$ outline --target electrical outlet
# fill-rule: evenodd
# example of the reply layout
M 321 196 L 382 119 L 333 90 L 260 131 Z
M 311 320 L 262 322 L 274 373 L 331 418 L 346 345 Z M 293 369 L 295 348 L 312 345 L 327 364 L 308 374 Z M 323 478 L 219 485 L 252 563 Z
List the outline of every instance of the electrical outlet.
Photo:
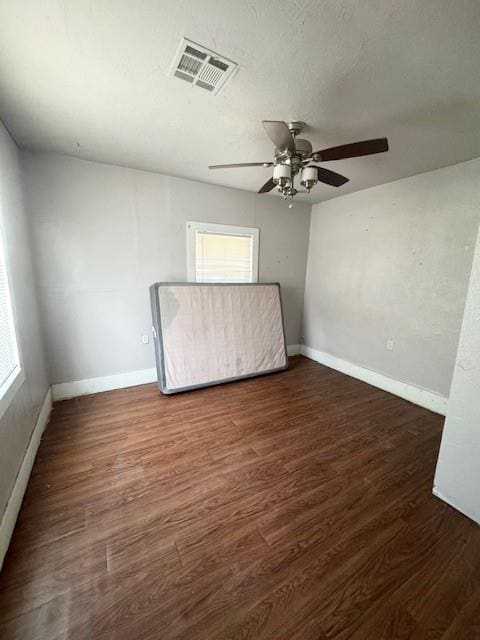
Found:
M 142 343 L 144 344 L 148 344 L 149 342 L 149 336 L 146 334 L 142 334 Z
M 388 350 L 392 351 L 394 347 L 394 341 L 392 340 L 387 340 L 386 345 L 387 350 Z

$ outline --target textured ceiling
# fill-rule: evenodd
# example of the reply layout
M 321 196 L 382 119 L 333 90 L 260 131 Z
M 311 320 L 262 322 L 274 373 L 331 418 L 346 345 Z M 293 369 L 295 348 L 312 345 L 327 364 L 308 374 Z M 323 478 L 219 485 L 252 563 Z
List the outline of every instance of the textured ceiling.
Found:
M 0 0 L 0 115 L 18 143 L 28 148 L 42 149 L 255 191 L 270 177 L 271 168 L 208 171 L 207 164 L 271 160 L 273 149 L 261 126 L 261 119 L 301 119 L 310 125 L 304 134 L 316 148 L 387 135 L 392 149 L 386 154 L 324 164 L 350 177 L 351 182 L 337 190 L 327 186 L 316 187 L 309 199 L 314 202 L 480 156 L 480 2 L 476 0 L 314 0 L 243 0 L 11 0 Z M 239 63 L 239 71 L 217 97 L 166 75 L 183 35 Z

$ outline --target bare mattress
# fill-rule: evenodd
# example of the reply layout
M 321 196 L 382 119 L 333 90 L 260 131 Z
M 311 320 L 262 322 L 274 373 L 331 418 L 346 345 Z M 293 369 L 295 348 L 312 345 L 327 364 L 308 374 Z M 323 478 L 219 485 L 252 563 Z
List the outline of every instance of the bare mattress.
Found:
M 274 372 L 287 368 L 288 362 L 285 340 L 280 288 L 278 283 L 259 284 L 187 283 L 156 283 L 150 287 L 155 350 L 159 385 L 162 392 L 168 394 Z

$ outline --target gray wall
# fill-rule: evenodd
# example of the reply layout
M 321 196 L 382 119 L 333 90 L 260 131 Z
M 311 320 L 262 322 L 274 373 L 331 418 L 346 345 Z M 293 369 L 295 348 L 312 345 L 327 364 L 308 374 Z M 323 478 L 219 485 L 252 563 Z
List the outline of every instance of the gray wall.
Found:
M 260 281 L 279 281 L 282 285 L 288 344 L 298 343 L 300 338 L 310 215 L 310 205 L 298 203 L 290 210 L 282 199 L 114 166 L 106 165 L 49 153 L 25 153 L 23 157 L 25 173 L 28 212 L 32 222 L 51 382 L 58 383 L 154 367 L 153 347 L 141 343 L 141 333 L 151 333 L 148 287 L 153 281 L 186 280 L 186 220 L 194 220 L 260 227 Z
M 306 345 L 405 382 L 446 395 L 450 387 L 480 211 L 479 204 L 480 160 L 475 160 L 351 194 L 313 206 L 305 293 L 304 336 Z M 386 349 L 386 340 L 394 340 L 393 352 Z
M 434 485 L 434 492 L 455 507 L 480 523 L 480 341 L 480 236 L 479 235 L 472 269 L 451 390 L 449 399 L 447 417 L 443 433 Z
M 34 282 L 28 229 L 23 207 L 21 173 L 18 149 L 0 121 L 0 218 L 10 276 L 13 302 L 19 342 L 26 379 L 17 392 L 11 404 L 0 420 L 0 520 L 4 511 L 27 447 L 42 403 L 47 391 L 48 385 Z

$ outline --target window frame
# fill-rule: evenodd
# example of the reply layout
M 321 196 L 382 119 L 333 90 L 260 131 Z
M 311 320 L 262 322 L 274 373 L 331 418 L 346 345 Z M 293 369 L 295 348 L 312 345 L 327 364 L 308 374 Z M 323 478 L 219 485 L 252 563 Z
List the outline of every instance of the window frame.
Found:
M 252 261 L 251 278 L 250 283 L 257 283 L 259 270 L 259 228 L 253 227 L 248 227 L 193 221 L 187 221 L 186 228 L 187 252 L 187 276 L 188 282 L 197 282 L 196 277 L 196 232 L 210 233 L 216 235 L 226 235 L 252 238 Z
M 13 336 L 16 365 L 14 369 L 0 387 L 0 420 L 11 405 L 14 398 L 20 388 L 26 379 L 23 364 L 19 338 L 17 327 L 17 317 L 14 299 L 9 256 L 5 240 L 6 235 L 2 224 L 0 224 L 0 260 L 3 260 L 6 278 L 6 285 L 8 312 L 9 322 Z

